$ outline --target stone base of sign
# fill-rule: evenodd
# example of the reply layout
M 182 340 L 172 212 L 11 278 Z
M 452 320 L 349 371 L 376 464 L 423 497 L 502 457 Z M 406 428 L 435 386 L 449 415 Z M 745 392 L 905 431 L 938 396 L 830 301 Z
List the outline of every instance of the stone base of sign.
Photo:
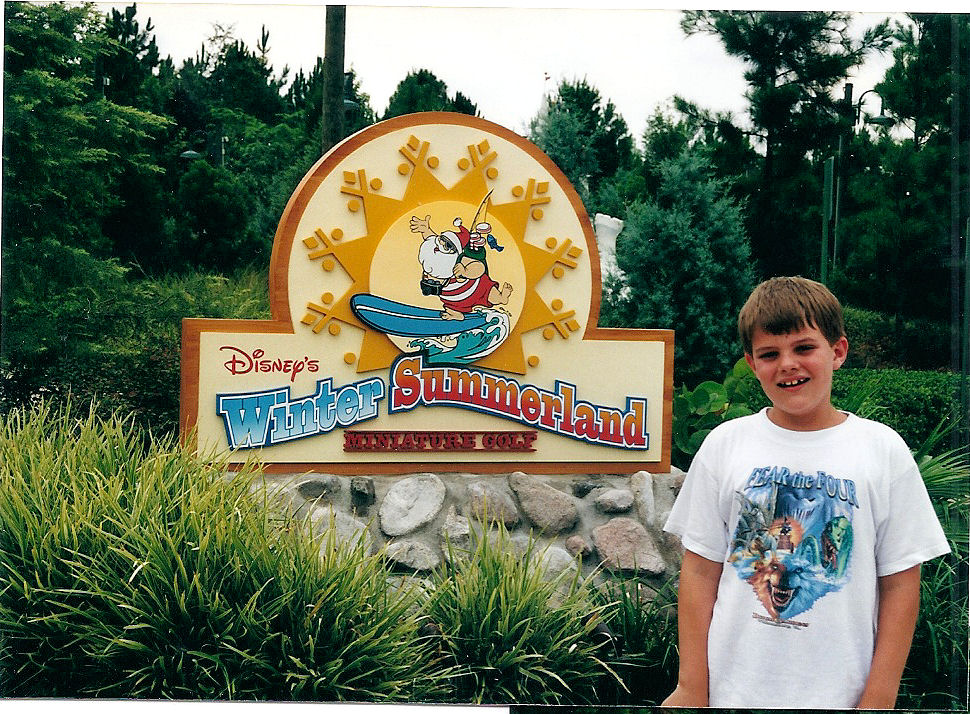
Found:
M 537 543 L 545 568 L 551 573 L 580 568 L 585 576 L 600 568 L 605 572 L 632 574 L 660 582 L 677 573 L 683 552 L 678 540 L 661 530 L 685 477 L 676 467 L 671 473 L 653 474 L 642 471 L 629 476 L 601 475 L 536 476 L 517 472 L 499 475 L 448 473 L 418 473 L 402 476 L 373 475 L 339 476 L 330 474 L 266 475 L 259 486 L 297 517 L 309 517 L 318 534 L 333 526 L 339 540 L 361 540 L 373 553 L 382 549 L 394 569 L 407 574 L 423 574 L 441 565 L 450 553 L 469 548 L 473 533 L 495 532 L 500 522 L 509 533 L 509 547 L 522 553 L 532 537 Z

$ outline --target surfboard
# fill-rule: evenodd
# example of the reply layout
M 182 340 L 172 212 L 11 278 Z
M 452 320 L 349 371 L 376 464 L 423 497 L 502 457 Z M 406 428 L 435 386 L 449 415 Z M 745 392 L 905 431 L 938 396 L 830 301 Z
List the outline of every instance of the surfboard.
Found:
M 472 329 L 480 328 L 486 325 L 487 317 L 480 312 L 467 313 L 462 320 L 446 320 L 441 317 L 441 311 L 401 303 L 367 293 L 361 293 L 353 296 L 349 302 L 354 313 L 360 321 L 375 329 L 388 334 L 406 337 L 437 337 L 462 333 Z

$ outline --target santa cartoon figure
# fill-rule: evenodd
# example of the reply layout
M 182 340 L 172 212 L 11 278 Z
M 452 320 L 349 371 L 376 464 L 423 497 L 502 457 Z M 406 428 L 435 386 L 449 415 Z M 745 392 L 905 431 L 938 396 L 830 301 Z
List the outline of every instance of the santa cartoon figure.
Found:
M 507 304 L 512 291 L 512 285 L 506 282 L 501 286 L 489 276 L 485 255 L 485 238 L 477 224 L 475 233 L 469 232 L 457 218 L 454 222 L 455 230 L 435 232 L 430 224 L 430 215 L 422 219 L 412 215 L 410 222 L 410 231 L 423 236 L 418 256 L 423 269 L 421 285 L 423 294 L 436 294 L 441 298 L 443 307 L 441 315 L 443 319 L 460 320 L 477 307 L 488 307 Z M 486 224 L 480 224 L 487 232 L 491 228 Z

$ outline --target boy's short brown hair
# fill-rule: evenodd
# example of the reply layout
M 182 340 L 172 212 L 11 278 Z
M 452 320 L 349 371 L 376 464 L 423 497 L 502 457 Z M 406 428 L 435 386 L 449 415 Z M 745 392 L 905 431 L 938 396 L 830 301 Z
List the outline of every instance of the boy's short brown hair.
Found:
M 841 306 L 837 298 L 823 284 L 801 277 L 776 277 L 764 281 L 755 288 L 740 311 L 738 321 L 739 334 L 745 353 L 750 354 L 752 350 L 752 338 L 756 328 L 773 335 L 784 334 L 799 330 L 806 326 L 817 328 L 832 345 L 845 334 L 844 320 Z

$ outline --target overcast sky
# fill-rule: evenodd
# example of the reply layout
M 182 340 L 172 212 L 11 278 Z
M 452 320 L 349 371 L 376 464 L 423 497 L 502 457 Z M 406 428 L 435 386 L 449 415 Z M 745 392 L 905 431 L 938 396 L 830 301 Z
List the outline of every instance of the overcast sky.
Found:
M 377 114 L 385 111 L 389 97 L 409 70 L 427 68 L 446 83 L 450 93 L 461 91 L 478 105 L 481 116 L 524 134 L 539 108 L 545 91 L 553 91 L 560 80 L 585 78 L 616 106 L 637 138 L 657 105 L 678 94 L 706 108 L 744 114 L 743 63 L 725 54 L 713 36 L 685 37 L 679 27 L 679 10 L 627 9 L 614 1 L 609 9 L 589 9 L 589 4 L 567 0 L 506 3 L 517 7 L 460 7 L 461 2 L 439 1 L 432 7 L 416 7 L 394 0 L 383 0 L 380 5 L 347 3 L 346 66 L 354 69 Z M 177 64 L 196 54 L 216 23 L 234 27 L 235 35 L 254 49 L 264 24 L 270 33 L 270 60 L 277 72 L 311 68 L 324 47 L 325 5 L 303 3 L 263 3 L 246 1 L 205 3 L 138 2 L 138 16 L 143 24 L 151 17 L 162 56 L 171 55 Z M 855 80 L 857 96 L 880 80 L 890 58 L 873 58 Z M 874 11 L 859 15 L 858 28 L 874 22 L 892 11 L 902 9 L 895 0 L 875 4 L 856 1 L 852 6 Z M 104 3 L 101 7 L 123 7 L 125 3 Z M 866 110 L 875 113 L 880 107 L 867 105 Z

